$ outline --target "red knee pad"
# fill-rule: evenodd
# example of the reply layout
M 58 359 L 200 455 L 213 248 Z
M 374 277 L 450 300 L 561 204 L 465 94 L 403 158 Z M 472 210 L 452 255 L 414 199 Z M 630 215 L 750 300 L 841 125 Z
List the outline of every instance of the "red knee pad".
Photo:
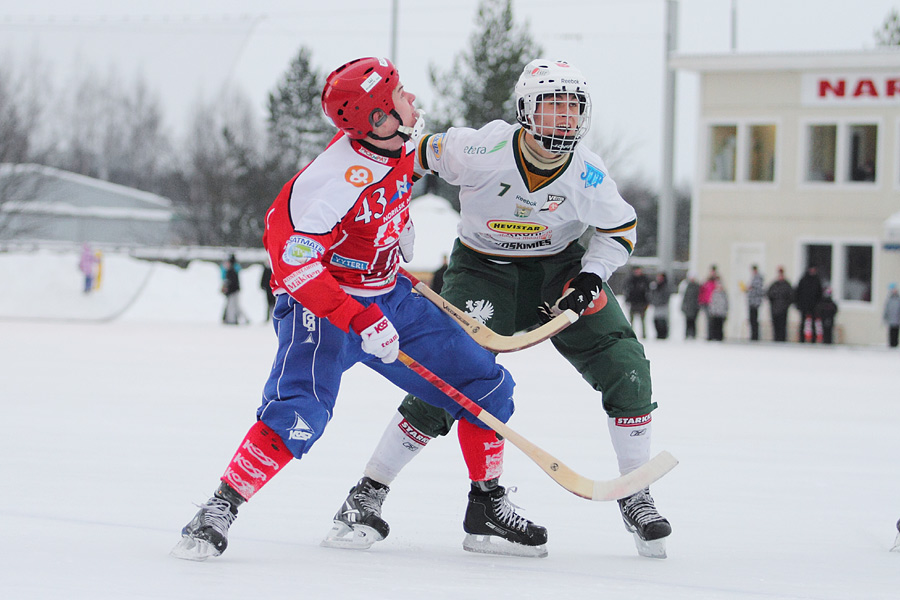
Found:
M 270 428 L 261 421 L 257 421 L 249 430 L 221 479 L 235 490 L 243 499 L 248 500 L 284 466 L 290 462 L 293 456 L 286 448 L 281 438 Z
M 503 462 L 504 440 L 498 438 L 497 433 L 490 429 L 484 429 L 475 425 L 464 419 L 460 419 L 457 427 L 461 450 L 469 471 L 469 476 L 472 481 L 483 481 L 498 478 L 502 474 Z

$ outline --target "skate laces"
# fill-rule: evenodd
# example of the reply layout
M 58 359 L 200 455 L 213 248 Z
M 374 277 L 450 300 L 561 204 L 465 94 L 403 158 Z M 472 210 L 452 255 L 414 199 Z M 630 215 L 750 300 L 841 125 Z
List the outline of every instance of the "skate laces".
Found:
M 651 522 L 657 521 L 662 519 L 655 507 L 654 502 L 647 489 L 645 489 L 623 500 L 623 512 L 636 523 L 640 525 L 645 525 Z
M 204 525 L 212 528 L 218 532 L 224 535 L 237 516 L 231 512 L 231 504 L 227 501 L 214 496 L 207 501 L 204 505 L 198 505 L 202 512 L 202 521 Z
M 517 487 L 513 486 L 506 489 L 501 497 L 492 498 L 496 515 L 507 525 L 520 531 L 525 531 L 530 521 L 521 516 L 516 513 L 516 509 L 521 508 L 513 503 L 509 498 L 509 495 L 517 491 Z
M 356 492 L 353 497 L 365 511 L 380 517 L 382 505 L 390 488 L 385 487 L 378 489 L 367 483 L 363 488 Z

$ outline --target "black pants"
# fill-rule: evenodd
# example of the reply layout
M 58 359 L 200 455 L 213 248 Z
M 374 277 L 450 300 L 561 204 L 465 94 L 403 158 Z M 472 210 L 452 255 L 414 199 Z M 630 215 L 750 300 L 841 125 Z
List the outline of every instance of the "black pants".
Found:
M 888 339 L 889 337 L 889 346 L 893 348 L 898 346 L 898 339 L 900 339 L 900 326 L 889 326 Z
M 749 306 L 749 313 L 750 339 L 755 341 L 760 339 L 759 338 L 758 306 Z
M 709 316 L 709 333 L 708 340 L 713 341 L 724 341 L 724 326 L 725 318 L 720 316 Z
M 775 342 L 782 342 L 786 341 L 787 312 L 783 314 L 772 314 L 773 338 Z
M 696 339 L 696 324 L 697 316 L 691 317 L 686 317 L 685 326 L 685 339 Z
M 668 325 L 668 320 L 664 319 L 654 319 L 654 323 L 656 331 L 656 335 L 657 339 L 667 339 L 668 335 L 669 326 Z

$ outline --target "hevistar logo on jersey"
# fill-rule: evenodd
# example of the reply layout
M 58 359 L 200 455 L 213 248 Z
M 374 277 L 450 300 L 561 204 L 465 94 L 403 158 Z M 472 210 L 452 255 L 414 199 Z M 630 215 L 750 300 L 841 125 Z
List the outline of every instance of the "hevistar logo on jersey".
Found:
M 534 234 L 548 229 L 545 225 L 534 223 L 524 223 L 507 221 L 493 220 L 487 222 L 487 227 L 493 231 L 517 235 Z
M 356 165 L 349 167 L 345 173 L 345 180 L 352 185 L 359 187 L 364 187 L 373 181 L 374 177 L 371 170 L 366 167 L 359 165 Z

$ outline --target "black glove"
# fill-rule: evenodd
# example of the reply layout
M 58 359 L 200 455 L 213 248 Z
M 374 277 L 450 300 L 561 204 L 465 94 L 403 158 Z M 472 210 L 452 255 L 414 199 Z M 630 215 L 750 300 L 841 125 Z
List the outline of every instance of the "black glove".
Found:
M 571 309 L 580 316 L 589 306 L 592 302 L 598 298 L 602 290 L 603 280 L 598 275 L 588 272 L 581 272 L 569 282 L 568 288 L 553 306 L 546 302 L 538 308 L 539 318 L 544 324 L 567 309 Z

